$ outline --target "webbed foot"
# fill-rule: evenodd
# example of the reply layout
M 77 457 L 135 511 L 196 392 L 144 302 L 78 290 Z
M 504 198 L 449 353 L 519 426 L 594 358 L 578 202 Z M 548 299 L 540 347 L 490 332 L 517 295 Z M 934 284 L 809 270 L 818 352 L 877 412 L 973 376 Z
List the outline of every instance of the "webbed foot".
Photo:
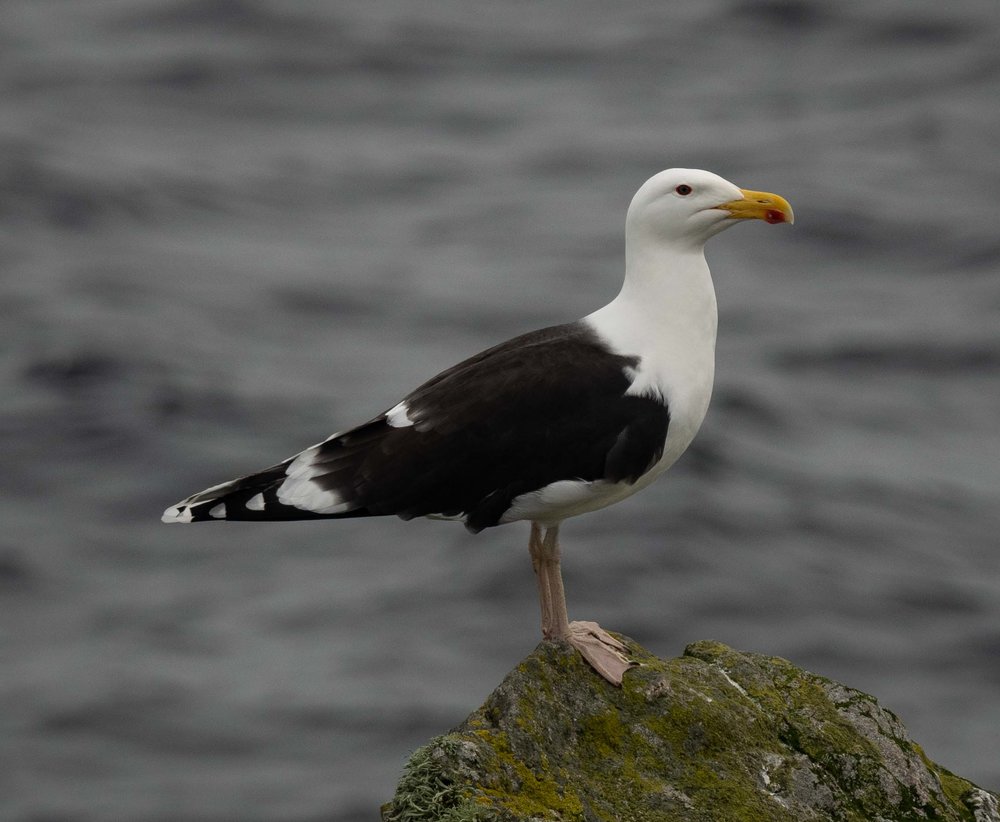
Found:
M 621 686 L 624 672 L 638 664 L 626 657 L 627 647 L 599 626 L 595 621 L 575 621 L 569 624 L 570 634 L 566 639 L 603 678 L 615 686 Z

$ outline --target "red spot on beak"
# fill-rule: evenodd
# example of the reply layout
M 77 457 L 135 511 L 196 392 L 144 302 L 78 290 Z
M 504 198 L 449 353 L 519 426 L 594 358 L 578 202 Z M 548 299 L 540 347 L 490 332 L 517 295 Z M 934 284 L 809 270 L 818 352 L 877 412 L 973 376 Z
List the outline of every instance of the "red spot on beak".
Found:
M 770 224 L 782 223 L 786 221 L 785 215 L 781 212 L 777 210 L 767 210 L 765 216 L 765 221 Z

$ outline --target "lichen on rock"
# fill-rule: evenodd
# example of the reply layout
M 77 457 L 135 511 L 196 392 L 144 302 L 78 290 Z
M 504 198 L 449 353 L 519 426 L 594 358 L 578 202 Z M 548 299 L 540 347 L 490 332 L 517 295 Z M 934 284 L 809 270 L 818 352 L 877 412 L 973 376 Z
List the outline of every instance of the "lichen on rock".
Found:
M 662 660 L 623 637 L 639 666 L 626 673 L 622 688 L 613 687 L 592 672 L 575 651 L 560 643 L 544 642 L 506 677 L 483 705 L 454 730 L 435 739 L 412 755 L 393 800 L 382 807 L 382 822 L 540 822 L 544 820 L 662 822 L 674 820 L 886 822 L 920 820 L 999 822 L 997 797 L 931 762 L 910 738 L 898 718 L 870 696 L 798 668 L 783 659 L 736 651 L 720 643 L 700 642 L 689 646 L 680 658 Z

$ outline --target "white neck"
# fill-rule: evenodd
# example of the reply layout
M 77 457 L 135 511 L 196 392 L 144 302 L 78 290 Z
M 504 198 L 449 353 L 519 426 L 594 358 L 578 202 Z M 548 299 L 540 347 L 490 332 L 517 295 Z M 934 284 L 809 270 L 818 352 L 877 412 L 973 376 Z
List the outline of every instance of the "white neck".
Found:
M 655 357 L 657 353 L 695 348 L 714 354 L 717 325 L 717 303 L 710 273 L 702 248 L 681 251 L 671 247 L 642 243 L 635 247 L 630 243 L 626 249 L 626 275 L 622 288 L 614 301 L 586 317 L 617 351 Z
M 616 353 L 641 357 L 636 378 L 628 393 L 663 397 L 670 406 L 672 423 L 684 419 L 692 437 L 706 412 L 714 378 L 714 356 L 717 327 L 717 304 L 710 273 L 702 248 L 679 249 L 675 246 L 648 242 L 627 245 L 625 282 L 615 300 L 584 319 Z

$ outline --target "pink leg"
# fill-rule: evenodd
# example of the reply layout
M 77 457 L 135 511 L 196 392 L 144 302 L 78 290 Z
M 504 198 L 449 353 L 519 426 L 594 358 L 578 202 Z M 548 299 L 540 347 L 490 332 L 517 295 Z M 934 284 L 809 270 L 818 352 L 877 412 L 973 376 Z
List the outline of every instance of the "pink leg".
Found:
M 538 587 L 541 616 L 541 628 L 544 639 L 553 639 L 553 630 L 552 602 L 548 576 L 548 568 L 545 562 L 542 529 L 538 524 L 532 522 L 529 543 L 529 549 Z
M 552 616 L 553 639 L 570 640 L 571 634 L 567 610 L 563 581 L 561 575 L 561 553 L 558 541 L 558 535 L 559 525 L 546 528 L 543 543 L 544 566 L 546 570 Z
M 626 647 L 594 622 L 569 622 L 560 563 L 560 550 L 558 542 L 558 525 L 547 528 L 543 537 L 540 525 L 532 523 L 529 548 L 537 578 L 542 617 L 542 630 L 544 639 L 566 641 L 579 651 L 597 673 L 614 685 L 621 685 L 624 672 L 635 664 L 625 656 Z

